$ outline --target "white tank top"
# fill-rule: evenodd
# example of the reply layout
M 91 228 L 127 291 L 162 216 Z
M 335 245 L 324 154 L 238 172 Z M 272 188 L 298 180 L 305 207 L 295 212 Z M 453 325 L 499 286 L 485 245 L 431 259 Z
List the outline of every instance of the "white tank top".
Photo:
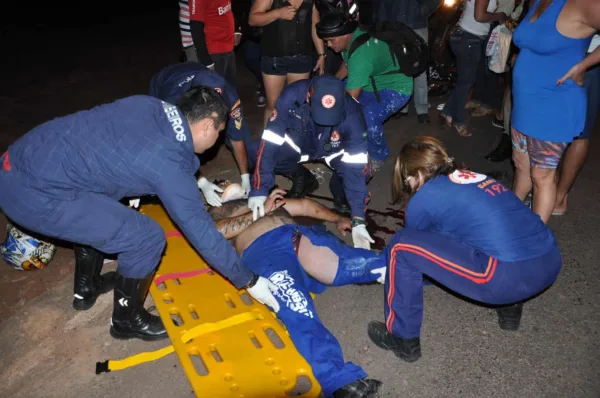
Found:
M 481 23 L 476 21 L 474 16 L 475 10 L 475 0 L 466 0 L 464 9 L 461 18 L 459 22 L 459 26 L 464 30 L 472 34 L 479 36 L 485 36 L 489 33 L 490 27 L 490 23 Z M 497 9 L 498 5 L 497 0 L 489 0 L 487 11 L 489 12 L 493 12 Z

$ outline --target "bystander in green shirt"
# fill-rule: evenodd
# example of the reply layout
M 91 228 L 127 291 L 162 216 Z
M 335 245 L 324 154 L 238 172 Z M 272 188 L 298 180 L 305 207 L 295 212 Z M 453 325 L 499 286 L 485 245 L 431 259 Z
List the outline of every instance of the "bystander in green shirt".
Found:
M 348 78 L 346 89 L 351 90 L 361 88 L 365 91 L 374 92 L 370 76 L 374 77 L 377 90 L 390 89 L 408 96 L 412 96 L 413 86 L 413 78 L 400 73 L 395 73 L 387 74 L 385 73 L 398 71 L 399 67 L 395 56 L 390 50 L 389 46 L 385 42 L 370 38 L 368 41 L 356 49 L 348 62 L 348 51 L 343 51 L 342 55 L 348 70 Z M 355 39 L 365 33 L 365 31 L 357 28 L 352 37 L 350 48 Z

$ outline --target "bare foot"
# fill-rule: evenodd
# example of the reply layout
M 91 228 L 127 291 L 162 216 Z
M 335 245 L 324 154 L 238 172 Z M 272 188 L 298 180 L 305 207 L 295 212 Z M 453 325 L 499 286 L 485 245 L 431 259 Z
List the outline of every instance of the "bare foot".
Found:
M 452 117 L 440 113 L 439 115 L 440 119 L 441 122 L 447 127 L 451 127 L 452 125 Z
M 567 196 L 566 196 L 561 200 L 560 201 L 558 197 L 553 210 L 551 215 L 562 215 L 566 213 L 568 208 L 567 201 Z

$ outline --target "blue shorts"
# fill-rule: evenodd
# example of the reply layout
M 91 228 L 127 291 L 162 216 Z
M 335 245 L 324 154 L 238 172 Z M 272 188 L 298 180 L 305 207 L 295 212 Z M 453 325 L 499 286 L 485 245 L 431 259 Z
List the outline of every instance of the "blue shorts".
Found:
M 272 57 L 263 55 L 261 61 L 261 72 L 267 75 L 273 75 L 284 76 L 288 74 L 309 74 L 312 70 L 314 66 L 313 63 L 313 57 L 307 55 Z
M 378 275 L 371 274 L 371 270 L 380 264 L 380 256 L 373 252 L 348 246 L 332 234 L 325 231 L 323 226 L 306 227 L 294 225 L 284 225 L 266 233 L 254 241 L 242 254 L 242 263 L 251 271 L 270 280 L 278 288 L 274 294 L 281 307 L 276 316 L 283 321 L 297 349 L 310 365 L 315 377 L 319 382 L 326 397 L 330 397 L 338 389 L 368 375 L 361 368 L 350 362 L 345 362 L 341 348 L 337 340 L 320 321 L 310 294 L 323 292 L 328 286 L 310 277 L 305 271 L 296 256 L 296 248 L 301 236 L 307 237 L 314 246 L 327 246 L 339 257 L 338 270 L 333 285 L 374 282 Z

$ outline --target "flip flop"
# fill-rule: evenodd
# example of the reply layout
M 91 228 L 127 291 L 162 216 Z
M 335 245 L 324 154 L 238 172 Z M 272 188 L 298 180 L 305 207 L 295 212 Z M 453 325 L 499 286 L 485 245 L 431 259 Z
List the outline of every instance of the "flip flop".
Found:
M 553 216 L 562 216 L 566 214 L 566 211 L 558 212 L 554 212 L 554 211 L 550 214 Z
M 452 124 L 452 119 L 448 116 L 445 115 L 441 113 L 440 112 L 438 116 L 440 123 L 440 125 L 444 128 L 451 128 Z M 447 120 L 450 119 L 450 121 Z
M 469 132 L 464 124 L 459 124 L 453 123 L 452 125 L 456 131 L 459 136 L 464 137 L 471 137 L 472 135 L 473 134 Z

